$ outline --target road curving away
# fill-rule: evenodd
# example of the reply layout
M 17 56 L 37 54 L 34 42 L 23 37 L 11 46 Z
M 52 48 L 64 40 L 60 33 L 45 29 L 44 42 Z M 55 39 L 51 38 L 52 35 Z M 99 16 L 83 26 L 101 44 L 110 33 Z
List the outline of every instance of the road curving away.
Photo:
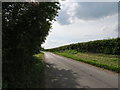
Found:
M 44 52 L 45 58 L 45 65 L 46 63 L 45 70 L 45 84 L 46 88 L 118 88 L 118 74 L 110 73 L 112 72 L 107 72 L 101 69 L 95 68 L 89 65 L 85 64 L 81 62 L 70 59 L 60 56 L 57 55 L 49 52 Z

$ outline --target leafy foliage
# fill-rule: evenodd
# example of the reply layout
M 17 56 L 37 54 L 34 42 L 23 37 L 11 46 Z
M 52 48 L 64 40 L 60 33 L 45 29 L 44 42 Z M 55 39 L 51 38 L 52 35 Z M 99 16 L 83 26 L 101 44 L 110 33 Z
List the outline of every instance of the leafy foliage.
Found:
M 3 67 L 3 87 L 21 87 L 25 86 L 21 84 L 25 81 L 24 77 L 23 77 L 25 73 L 29 70 L 33 62 L 32 56 L 35 52 L 40 50 L 41 48 L 41 44 L 45 41 L 46 37 L 48 34 L 52 24 L 52 21 L 55 20 L 55 15 L 56 17 L 59 9 L 60 9 L 59 4 L 58 2 L 39 2 L 34 3 L 26 2 L 6 2 L 2 3 L 2 31 L 2 41 L 3 47 L 2 45 Z
M 120 44 L 120 38 L 116 38 L 114 39 L 100 40 L 86 42 L 82 43 L 72 44 L 64 46 L 58 47 L 59 48 L 45 49 L 48 51 L 54 51 L 52 52 L 57 51 L 58 52 L 66 50 L 74 50 L 78 52 L 86 52 L 97 53 L 112 54 L 117 54 L 117 56 L 120 52 L 120 46 L 119 48 Z

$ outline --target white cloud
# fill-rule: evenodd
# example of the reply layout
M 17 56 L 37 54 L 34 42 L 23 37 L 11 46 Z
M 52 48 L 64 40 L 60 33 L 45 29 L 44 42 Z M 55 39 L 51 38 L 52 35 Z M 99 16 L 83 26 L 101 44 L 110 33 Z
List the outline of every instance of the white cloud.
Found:
M 112 11 L 109 10 L 110 8 L 106 8 L 106 10 L 103 10 L 103 11 L 100 9 L 103 9 L 106 7 L 99 9 L 97 9 L 95 10 L 101 10 L 100 12 L 101 15 L 96 14 L 94 17 L 88 16 L 84 16 L 84 18 L 79 17 L 77 17 L 81 15 L 77 14 L 76 16 L 76 9 L 78 5 L 78 3 L 74 3 L 71 7 L 71 3 L 64 3 L 63 5 L 62 3 L 62 8 L 63 8 L 59 16 L 60 17 L 56 19 L 58 20 L 53 24 L 53 28 L 48 36 L 46 42 L 42 45 L 46 48 L 52 48 L 56 47 L 73 43 L 82 42 L 90 41 L 95 40 L 106 39 L 118 37 L 118 16 L 117 12 L 112 9 L 111 9 Z M 83 12 L 87 13 L 95 11 L 92 9 L 89 10 L 93 10 L 93 11 L 89 11 L 87 5 L 86 6 L 87 9 L 83 9 L 86 10 L 88 10 L 88 12 L 86 11 Z M 88 18 L 88 17 L 92 19 L 84 19 L 85 17 Z M 97 6 L 95 5 L 93 5 L 92 8 Z M 66 15 L 66 16 L 63 15 L 67 14 Z M 108 9 L 108 13 L 107 10 L 107 9 Z M 90 6 L 88 7 L 90 8 Z
M 113 15 L 113 16 L 98 20 L 94 21 L 88 22 L 79 21 L 79 20 L 74 23 L 67 25 L 62 25 L 57 22 L 56 21 L 53 25 L 53 28 L 50 33 L 48 37 L 47 38 L 46 43 L 42 45 L 46 48 L 51 48 L 60 46 L 68 44 L 80 42 L 84 42 L 93 40 L 104 39 L 114 38 L 117 37 L 118 33 L 117 29 L 118 23 L 117 21 L 118 19 L 117 13 L 116 15 Z

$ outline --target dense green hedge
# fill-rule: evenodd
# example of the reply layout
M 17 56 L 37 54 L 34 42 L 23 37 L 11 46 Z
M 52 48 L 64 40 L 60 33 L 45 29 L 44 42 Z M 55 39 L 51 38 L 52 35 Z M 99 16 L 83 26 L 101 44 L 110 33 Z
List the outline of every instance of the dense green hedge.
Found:
M 3 88 L 23 88 L 27 87 L 27 82 L 25 79 L 25 75 L 31 68 L 34 62 L 34 60 L 33 55 L 39 51 L 40 49 L 41 51 L 41 44 L 46 40 L 46 36 L 49 34 L 49 30 L 50 30 L 52 26 L 52 23 L 55 19 L 55 15 L 56 17 L 59 9 L 60 9 L 59 4 L 58 2 L 3 2 L 2 5 L 2 77 L 2 82 Z
M 120 49 L 119 45 L 120 47 L 120 38 L 113 38 L 115 39 L 110 39 L 100 40 L 92 41 L 81 43 L 72 44 L 59 47 L 58 48 L 46 49 L 48 51 L 56 51 L 71 50 L 75 50 L 79 52 L 86 52 L 97 53 L 112 54 L 119 54 L 120 52 L 119 48 Z

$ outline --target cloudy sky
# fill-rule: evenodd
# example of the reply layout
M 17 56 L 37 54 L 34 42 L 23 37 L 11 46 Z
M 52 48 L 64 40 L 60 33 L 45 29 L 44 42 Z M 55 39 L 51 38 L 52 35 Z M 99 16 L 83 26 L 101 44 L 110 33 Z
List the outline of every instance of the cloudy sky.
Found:
M 56 17 L 56 19 L 57 21 L 53 23 L 52 29 L 51 29 L 49 34 L 45 42 L 42 46 L 47 49 L 69 44 L 74 43 L 81 42 L 94 41 L 92 40 L 108 39 L 118 37 L 118 3 L 116 2 L 62 2 L 61 5 L 61 10 L 59 10 L 58 17 Z

